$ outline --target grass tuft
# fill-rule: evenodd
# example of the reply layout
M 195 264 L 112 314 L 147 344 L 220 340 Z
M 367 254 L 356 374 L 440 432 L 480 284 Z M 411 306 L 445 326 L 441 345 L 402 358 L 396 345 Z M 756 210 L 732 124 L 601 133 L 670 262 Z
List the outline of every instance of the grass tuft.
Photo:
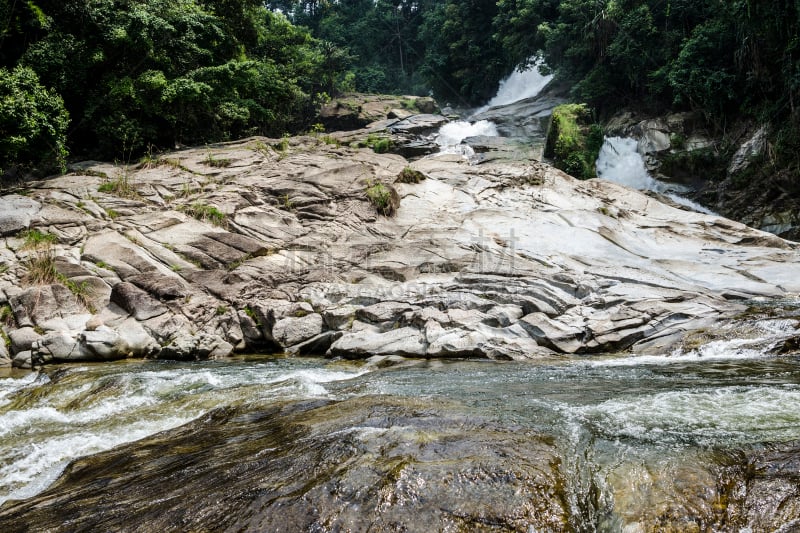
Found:
M 227 215 L 214 206 L 208 205 L 200 202 L 196 202 L 189 205 L 182 206 L 178 209 L 199 220 L 209 222 L 216 226 L 223 227 L 227 227 Z

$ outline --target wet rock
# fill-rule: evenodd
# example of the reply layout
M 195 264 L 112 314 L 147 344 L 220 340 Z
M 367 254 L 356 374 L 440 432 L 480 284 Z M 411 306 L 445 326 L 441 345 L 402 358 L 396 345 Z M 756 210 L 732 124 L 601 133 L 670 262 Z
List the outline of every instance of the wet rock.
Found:
M 472 117 L 471 120 L 488 120 L 496 124 L 499 132 L 505 137 L 516 138 L 527 138 L 536 143 L 543 146 L 553 109 L 567 101 L 563 97 L 546 92 L 534 97 L 525 99 L 508 105 L 491 108 Z
M 283 405 L 260 411 L 219 409 L 186 426 L 108 452 L 74 461 L 52 488 L 31 499 L 7 504 L 0 512 L 0 527 L 7 529 L 22 520 L 30 530 L 133 530 L 145 523 L 153 529 L 168 530 L 179 522 L 182 529 L 278 531 L 349 530 L 476 531 L 490 526 L 492 531 L 563 531 L 571 522 L 571 508 L 562 488 L 566 483 L 560 457 L 551 440 L 530 432 L 499 427 L 490 421 L 449 415 L 445 403 L 368 397 L 336 403 L 321 401 Z

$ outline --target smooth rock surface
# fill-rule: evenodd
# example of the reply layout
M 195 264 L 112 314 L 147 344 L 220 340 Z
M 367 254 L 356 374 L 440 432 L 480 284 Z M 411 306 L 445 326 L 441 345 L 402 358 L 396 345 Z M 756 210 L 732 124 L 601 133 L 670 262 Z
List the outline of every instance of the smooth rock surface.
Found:
M 113 219 L 89 214 L 77 204 L 90 191 L 99 211 L 118 209 L 123 199 L 96 190 L 100 180 L 79 172 L 33 185 L 30 198 L 44 211 L 52 207 L 75 215 L 30 220 L 39 231 L 72 236 L 51 246 L 60 273 L 92 290 L 81 297 L 60 283 L 27 288 L 21 239 L 8 237 L 2 250 L 8 270 L 0 280 L 0 289 L 13 309 L 12 357 L 32 349 L 35 361 L 140 357 L 188 359 L 225 356 L 236 350 L 327 354 L 351 358 L 398 354 L 417 357 L 477 357 L 523 359 L 550 353 L 596 353 L 620 350 L 666 350 L 688 333 L 720 323 L 746 311 L 748 299 L 793 298 L 800 292 L 800 255 L 795 244 L 722 218 L 676 209 L 646 195 L 602 180 L 580 182 L 540 162 L 496 160 L 473 166 L 460 158 L 432 157 L 411 162 L 395 154 L 375 154 L 371 149 L 332 145 L 314 137 L 289 138 L 286 149 L 272 149 L 277 140 L 256 138 L 169 154 L 170 163 L 126 170 L 142 196 L 131 210 Z M 396 192 L 394 217 L 383 216 L 366 194 L 377 182 Z M 214 206 L 222 216 L 217 220 L 191 217 L 191 205 Z M 395 182 L 407 165 L 426 176 L 420 183 Z M 222 170 L 203 164 L 209 153 L 232 162 Z M 15 328 L 43 328 L 45 339 L 14 332 Z M 105 173 L 116 171 L 109 165 L 96 165 Z

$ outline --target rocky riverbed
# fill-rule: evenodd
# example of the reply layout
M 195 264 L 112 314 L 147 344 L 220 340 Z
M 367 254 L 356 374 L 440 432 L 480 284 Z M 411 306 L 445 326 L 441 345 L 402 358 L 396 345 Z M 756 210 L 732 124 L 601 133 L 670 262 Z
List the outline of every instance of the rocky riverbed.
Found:
M 722 218 L 681 210 L 652 197 L 603 181 L 580 182 L 543 163 L 495 161 L 473 166 L 457 155 L 409 160 L 356 145 L 373 131 L 281 139 L 252 138 L 233 143 L 175 151 L 134 166 L 89 162 L 75 166 L 70 173 L 31 184 L 0 199 L 0 297 L 9 354 L 1 353 L 6 364 L 25 366 L 54 362 L 148 357 L 182 359 L 225 357 L 237 351 L 270 351 L 360 358 L 378 353 L 418 357 L 467 357 L 521 359 L 556 353 L 663 350 L 692 333 L 744 312 L 750 300 L 795 295 L 800 289 L 797 245 Z M 419 126 L 382 130 L 387 139 L 426 130 L 446 119 L 424 115 Z M 42 264 L 53 275 L 41 278 Z

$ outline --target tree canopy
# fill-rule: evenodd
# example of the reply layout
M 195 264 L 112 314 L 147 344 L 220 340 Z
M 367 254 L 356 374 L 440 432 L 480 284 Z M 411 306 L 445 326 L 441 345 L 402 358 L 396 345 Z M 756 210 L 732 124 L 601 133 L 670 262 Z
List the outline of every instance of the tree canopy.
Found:
M 224 140 L 251 134 L 278 135 L 307 127 L 314 118 L 316 106 L 337 91 L 436 94 L 442 101 L 464 106 L 481 104 L 493 95 L 498 82 L 516 67 L 539 57 L 562 79 L 571 83 L 575 100 L 587 103 L 604 115 L 628 105 L 655 110 L 686 109 L 700 112 L 719 131 L 743 117 L 777 125 L 780 154 L 800 153 L 800 2 L 793 0 L 259 0 L 84 0 L 76 3 L 51 0 L 0 0 L 0 63 L 4 90 L 32 91 L 26 107 L 13 111 L 51 121 L 38 130 L 53 132 L 52 147 L 66 146 L 75 154 L 107 158 L 148 149 Z M 5 169 L 14 160 L 22 167 L 61 161 L 39 142 L 41 155 L 19 147 L 2 155 Z M 6 134 L 8 138 L 29 135 L 33 148 L 33 130 Z M 60 99 L 69 117 L 69 128 L 62 128 L 67 115 L 55 107 Z M 11 111 L 4 111 L 3 124 L 12 123 Z
M 4 80 L 13 71 L 18 78 L 24 73 L 27 86 L 33 87 L 33 79 L 62 100 L 71 120 L 63 140 L 75 154 L 109 158 L 139 153 L 151 146 L 156 149 L 230 139 L 253 134 L 277 135 L 303 127 L 313 115 L 314 106 L 331 83 L 324 81 L 336 76 L 337 65 L 330 63 L 330 55 L 337 53 L 256 0 L 87 0 L 79 3 L 47 0 L 1 2 L 0 20 L 8 22 L 0 31 L 0 66 L 5 67 Z M 36 155 L 26 151 L 4 156 L 33 158 L 28 163 L 38 163 Z M 64 115 L 52 114 L 53 128 L 58 131 Z

